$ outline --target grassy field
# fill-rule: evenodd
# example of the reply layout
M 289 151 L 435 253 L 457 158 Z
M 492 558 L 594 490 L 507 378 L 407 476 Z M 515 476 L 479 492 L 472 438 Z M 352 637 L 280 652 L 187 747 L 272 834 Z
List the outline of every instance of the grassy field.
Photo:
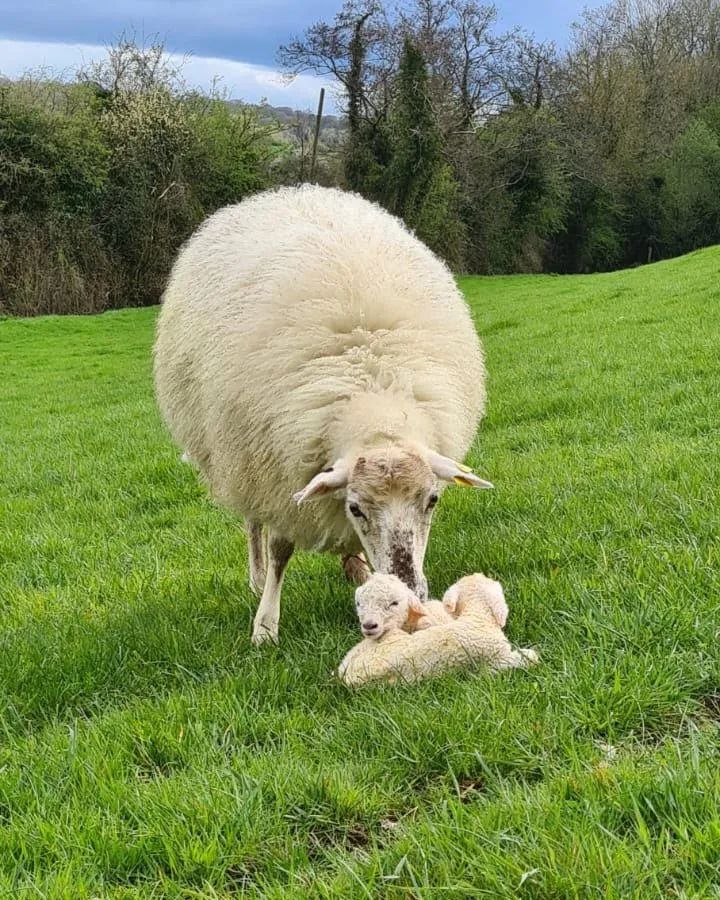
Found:
M 0 321 L 0 611 L 0 897 L 84 898 L 353 897 L 431 898 L 720 897 L 720 408 L 720 247 L 652 267 L 600 276 L 468 278 L 462 280 L 488 353 L 490 404 L 471 461 L 497 485 L 493 493 L 447 490 L 437 514 L 426 570 L 435 594 L 468 571 L 483 570 L 504 581 L 510 606 L 509 637 L 542 650 L 541 666 L 496 677 L 471 671 L 412 687 L 346 692 L 329 672 L 358 637 L 349 587 L 333 558 L 298 556 L 286 580 L 280 647 L 256 649 L 248 641 L 255 600 L 249 594 L 242 526 L 211 505 L 163 431 L 152 400 L 150 350 L 156 310 L 128 310 L 95 317 Z

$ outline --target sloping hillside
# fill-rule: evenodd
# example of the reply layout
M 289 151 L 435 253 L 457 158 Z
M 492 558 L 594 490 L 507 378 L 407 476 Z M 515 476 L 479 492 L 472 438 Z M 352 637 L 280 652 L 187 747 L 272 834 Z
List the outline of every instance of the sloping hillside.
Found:
M 490 406 L 471 459 L 497 485 L 494 493 L 448 490 L 440 504 L 428 559 L 429 583 L 437 593 L 463 573 L 481 569 L 503 580 L 511 609 L 509 636 L 542 652 L 538 669 L 495 677 L 473 671 L 412 687 L 347 693 L 329 673 L 357 636 L 349 588 L 332 558 L 299 556 L 287 575 L 280 647 L 258 650 L 248 642 L 252 613 L 241 526 L 212 506 L 166 437 L 152 400 L 149 357 L 156 310 L 128 310 L 95 317 L 0 321 L 0 365 L 5 376 L 0 406 L 0 601 L 3 617 L 0 675 L 0 895 L 24 897 L 431 897 L 710 896 L 720 887 L 720 547 L 719 431 L 720 247 L 650 267 L 600 276 L 462 279 L 488 354 Z

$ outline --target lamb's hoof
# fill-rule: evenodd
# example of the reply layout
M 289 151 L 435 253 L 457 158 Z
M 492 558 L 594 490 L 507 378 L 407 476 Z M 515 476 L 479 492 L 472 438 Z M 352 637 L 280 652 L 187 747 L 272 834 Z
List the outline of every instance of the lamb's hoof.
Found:
M 528 667 L 537 664 L 539 661 L 539 654 L 533 648 L 520 648 L 518 652 L 523 657 L 524 667 Z
M 268 644 L 278 644 L 279 636 L 277 627 L 273 628 L 259 624 L 254 626 L 251 638 L 252 643 L 256 646 L 260 646 Z
M 357 586 L 364 584 L 371 575 L 371 571 L 363 554 L 361 553 L 356 555 L 350 555 L 342 557 L 342 566 L 346 576 L 349 581 Z

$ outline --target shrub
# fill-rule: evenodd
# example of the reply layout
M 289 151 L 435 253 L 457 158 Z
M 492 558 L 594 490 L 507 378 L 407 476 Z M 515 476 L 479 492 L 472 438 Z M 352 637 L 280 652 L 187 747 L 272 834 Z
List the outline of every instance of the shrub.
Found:
M 25 103 L 6 87 L 0 90 L 0 311 L 24 315 L 42 312 L 92 312 L 106 307 L 118 275 L 93 226 L 92 216 L 102 194 L 108 169 L 108 151 L 101 138 L 93 97 L 81 89 L 74 92 L 71 117 Z
M 692 249 L 720 242 L 720 113 L 713 107 L 691 122 L 685 131 L 676 139 L 665 171 L 663 236 L 665 247 L 670 254 L 682 253 Z
M 175 252 L 202 217 L 203 211 L 193 194 L 182 163 L 192 149 L 192 131 L 186 106 L 166 89 L 161 87 L 142 92 L 122 92 L 113 97 L 101 118 L 105 139 L 111 153 L 110 171 L 101 207 L 100 222 L 105 244 L 119 260 L 124 274 L 122 305 L 145 305 L 157 301 Z
M 0 313 L 25 315 L 40 313 L 90 313 L 113 307 L 158 303 L 169 268 L 180 245 L 207 214 L 269 184 L 271 162 L 280 149 L 272 128 L 260 125 L 255 114 L 246 108 L 231 108 L 220 100 L 185 94 L 171 69 L 143 65 L 143 51 L 128 44 L 122 50 L 138 74 L 120 66 L 93 69 L 97 79 L 71 84 L 21 82 L 0 87 Z

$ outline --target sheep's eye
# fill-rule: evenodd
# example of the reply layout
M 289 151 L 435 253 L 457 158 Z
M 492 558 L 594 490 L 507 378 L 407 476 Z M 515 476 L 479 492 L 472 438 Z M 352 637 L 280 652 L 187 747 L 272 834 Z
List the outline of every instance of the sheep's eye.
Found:
M 348 508 L 350 512 L 354 517 L 366 519 L 365 515 L 357 503 L 350 503 Z
M 432 493 L 429 498 L 427 508 L 430 509 L 434 508 L 438 501 L 439 497 L 438 493 Z
M 389 607 L 394 607 L 398 606 L 398 602 L 399 603 L 396 599 L 396 601 L 391 601 L 389 605 L 391 606 Z

